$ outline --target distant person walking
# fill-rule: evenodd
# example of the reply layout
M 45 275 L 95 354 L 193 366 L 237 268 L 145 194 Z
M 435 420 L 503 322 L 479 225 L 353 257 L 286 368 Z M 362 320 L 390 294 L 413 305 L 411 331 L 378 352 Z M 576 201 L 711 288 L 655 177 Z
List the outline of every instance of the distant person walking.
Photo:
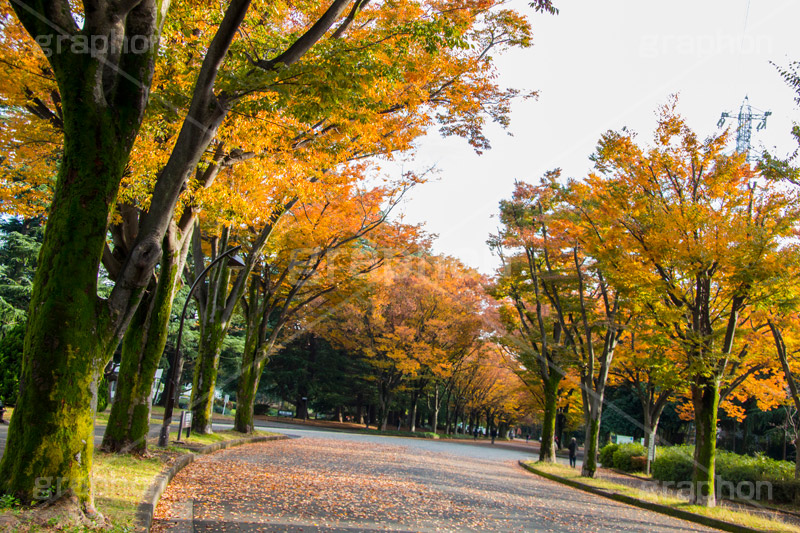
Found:
M 493 427 L 491 430 L 491 443 L 494 444 L 495 442 L 496 436 L 497 438 L 498 433 L 497 429 Z
M 576 459 L 577 445 L 576 438 L 573 437 L 570 441 L 568 445 L 569 457 L 570 467 L 576 467 Z
M 473 436 L 474 440 L 476 440 L 479 434 L 480 429 L 479 431 L 478 425 L 473 428 Z

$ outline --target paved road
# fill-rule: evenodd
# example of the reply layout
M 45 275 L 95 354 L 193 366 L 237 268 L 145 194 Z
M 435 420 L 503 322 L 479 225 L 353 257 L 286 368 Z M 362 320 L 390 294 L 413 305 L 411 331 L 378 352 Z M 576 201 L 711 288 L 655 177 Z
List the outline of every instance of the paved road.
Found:
M 699 526 L 597 497 L 539 478 L 521 469 L 516 462 L 531 455 L 505 446 L 477 446 L 468 444 L 350 434 L 291 427 L 279 429 L 297 439 L 244 446 L 202 457 L 178 474 L 166 491 L 157 510 L 154 531 L 242 531 L 316 532 L 321 531 L 636 531 L 712 531 Z
M 459 443 L 459 449 L 464 445 L 487 449 L 494 448 L 507 450 L 512 449 L 522 453 L 505 455 L 494 452 L 488 452 L 492 457 L 516 459 L 533 458 L 538 458 L 538 443 L 526 443 L 522 440 L 509 442 L 499 441 L 493 446 L 484 438 L 475 442 L 467 440 L 463 444 Z M 345 434 L 341 430 L 320 428 L 311 426 L 305 426 L 300 423 L 285 423 L 260 420 L 256 420 L 256 428 L 260 430 L 279 432 L 295 437 L 322 434 L 335 438 L 339 435 Z M 420 438 L 418 446 L 427 449 L 439 450 L 444 443 Z M 149 436 L 154 438 L 159 436 L 161 425 L 161 420 L 153 417 L 150 427 Z M 8 424 L 0 424 L 0 457 L 5 447 L 8 430 Z M 94 430 L 96 447 L 100 447 L 105 429 L 105 425 L 96 425 Z M 214 422 L 212 428 L 216 431 L 232 429 L 233 425 L 229 422 Z M 366 441 L 380 442 L 387 437 L 364 435 L 360 437 Z M 178 428 L 178 417 L 173 417 L 171 429 L 176 432 Z M 579 451 L 577 465 L 579 469 L 582 464 L 582 455 Z M 564 464 L 568 464 L 568 459 L 558 456 L 558 461 Z

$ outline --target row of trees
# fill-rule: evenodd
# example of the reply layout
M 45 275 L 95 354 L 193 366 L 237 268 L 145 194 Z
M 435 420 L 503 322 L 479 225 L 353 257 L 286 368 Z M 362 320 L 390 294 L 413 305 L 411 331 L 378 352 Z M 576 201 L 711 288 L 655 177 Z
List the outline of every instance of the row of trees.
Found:
M 428 431 L 450 433 L 481 425 L 507 428 L 530 412 L 531 398 L 521 382 L 508 368 L 500 351 L 488 338 L 493 305 L 482 290 L 482 278 L 453 259 L 421 254 L 374 272 L 361 283 L 358 292 L 349 294 L 344 301 L 325 303 L 323 314 L 312 323 L 298 323 L 292 331 L 294 339 L 275 354 L 265 372 L 265 396 L 278 397 L 296 405 L 298 417 L 306 417 L 308 405 L 327 414 L 337 413 L 340 420 L 347 416 L 362 424 L 372 422 L 384 431 L 390 424 L 403 425 L 413 432 L 423 425 Z
M 511 199 L 500 204 L 501 230 L 490 242 L 504 263 L 493 292 L 505 302 L 502 315 L 505 328 L 504 343 L 517 358 L 518 371 L 543 390 L 545 400 L 542 460 L 553 460 L 552 439 L 559 388 L 567 381 L 580 385 L 586 433 L 586 454 L 582 474 L 594 476 L 605 390 L 610 378 L 628 382 L 643 402 L 645 440 L 653 440 L 660 416 L 670 396 L 682 398 L 684 415 L 694 419 L 696 434 L 694 482 L 708 490 L 695 491 L 698 504 L 714 505 L 714 463 L 719 408 L 743 417 L 739 401 L 755 396 L 764 410 L 785 400 L 783 381 L 791 369 L 781 372 L 771 335 L 780 342 L 781 325 L 796 324 L 785 311 L 796 307 L 797 253 L 794 240 L 800 218 L 798 191 L 750 167 L 741 154 L 727 155 L 727 132 L 701 141 L 676 112 L 674 100 L 662 108 L 652 144 L 644 148 L 630 131 L 609 132 L 601 138 L 593 158 L 596 170 L 583 180 L 562 180 L 557 170 L 546 175 L 538 186 L 519 182 Z
M 529 25 L 523 17 L 493 1 L 372 3 L 355 0 L 283 5 L 236 0 L 223 5 L 194 2 L 173 7 L 168 0 L 101 1 L 82 6 L 63 0 L 44 2 L 29 0 L 2 5 L 0 86 L 3 94 L 2 202 L 6 214 L 46 218 L 46 228 L 32 287 L 18 398 L 0 468 L 1 490 L 30 501 L 39 478 L 59 478 L 88 514 L 94 514 L 91 480 L 94 411 L 102 372 L 121 340 L 120 385 L 103 446 L 118 451 L 143 450 L 148 425 L 150 384 L 164 348 L 175 292 L 233 244 L 243 245 L 246 266 L 235 275 L 224 262 L 209 274 L 197 294 L 200 341 L 192 389 L 195 430 L 208 432 L 221 345 L 240 302 L 248 325 L 240 397 L 253 396 L 263 366 L 283 326 L 296 318 L 300 308 L 314 304 L 388 257 L 414 245 L 414 228 L 384 225 L 388 210 L 418 178 L 408 175 L 384 184 L 377 179 L 375 158 L 411 149 L 413 140 L 435 123 L 444 134 L 464 136 L 478 151 L 489 148 L 481 128 L 488 118 L 507 125 L 510 100 L 517 94 L 494 85 L 492 55 L 508 47 L 529 46 Z M 253 427 L 245 407 L 236 427 Z M 536 0 L 537 10 L 554 11 L 548 0 Z
M 410 427 L 414 430 L 420 400 L 426 399 L 431 411 L 430 425 L 434 433 L 439 426 L 439 414 L 443 405 L 449 406 L 446 431 L 453 428 L 460 414 L 467 414 L 472 421 L 485 418 L 487 425 L 494 426 L 502 420 L 507 425 L 519 418 L 519 381 L 504 368 L 496 347 L 488 339 L 493 306 L 484 291 L 482 278 L 453 259 L 433 256 L 407 258 L 390 271 L 369 278 L 360 297 L 349 299 L 329 314 L 320 326 L 323 336 L 345 349 L 364 358 L 372 370 L 370 379 L 375 385 L 378 403 L 378 422 L 381 429 L 386 429 L 390 408 L 398 393 L 406 392 Z

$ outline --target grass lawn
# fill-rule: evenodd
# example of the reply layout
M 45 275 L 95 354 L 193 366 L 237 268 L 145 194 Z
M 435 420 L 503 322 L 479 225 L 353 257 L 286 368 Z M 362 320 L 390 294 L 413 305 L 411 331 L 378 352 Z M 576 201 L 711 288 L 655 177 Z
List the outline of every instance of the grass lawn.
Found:
M 155 477 L 164 467 L 172 457 L 177 457 L 179 453 L 159 453 L 148 458 L 96 452 L 94 458 L 93 478 L 95 491 L 95 504 L 98 510 L 111 521 L 116 530 L 124 531 L 128 528 L 132 529 L 134 516 L 138 504 Z
M 187 439 L 184 432 L 179 443 L 177 440 L 177 431 L 170 432 L 170 445 L 167 450 L 190 451 L 200 446 L 204 446 L 220 442 L 239 439 L 247 437 L 269 436 L 280 435 L 278 433 L 263 431 L 255 431 L 249 434 L 240 433 L 233 430 L 225 430 L 206 435 L 192 433 L 190 437 Z
M 228 430 L 206 435 L 192 434 L 188 440 L 184 439 L 179 443 L 175 442 L 176 432 L 171 433 L 171 444 L 165 451 L 153 445 L 149 447 L 151 458 L 139 458 L 134 456 L 111 454 L 100 452 L 95 452 L 94 483 L 96 494 L 96 508 L 118 528 L 132 527 L 136 507 L 157 474 L 175 458 L 190 450 L 181 445 L 186 444 L 194 448 L 219 442 L 239 439 L 251 436 L 265 436 L 278 434 L 266 432 L 255 432 L 249 435 Z
M 741 511 L 736 511 L 722 507 L 707 508 L 702 506 L 692 505 L 685 500 L 662 493 L 639 489 L 601 479 L 582 477 L 579 469 L 571 468 L 565 465 L 550 463 L 540 463 L 531 461 L 526 464 L 540 471 L 595 487 L 641 500 L 667 506 L 677 510 L 686 511 L 751 528 L 767 531 L 800 533 L 800 527 Z

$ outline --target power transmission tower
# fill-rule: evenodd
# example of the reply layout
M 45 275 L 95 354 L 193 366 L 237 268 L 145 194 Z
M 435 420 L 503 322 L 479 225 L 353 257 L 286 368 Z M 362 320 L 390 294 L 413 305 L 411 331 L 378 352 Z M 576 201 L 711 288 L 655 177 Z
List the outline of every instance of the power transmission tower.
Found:
M 757 109 L 755 113 L 746 95 L 736 118 L 738 122 L 736 140 L 737 141 L 736 152 L 742 154 L 746 154 L 746 161 L 754 161 L 758 158 L 750 156 L 751 144 L 752 124 L 754 120 L 758 122 L 755 130 L 759 131 L 765 128 L 767 124 L 767 118 L 771 115 L 770 111 L 761 112 Z M 734 118 L 733 114 L 729 112 L 723 112 L 717 124 L 718 127 L 723 127 L 727 118 Z

